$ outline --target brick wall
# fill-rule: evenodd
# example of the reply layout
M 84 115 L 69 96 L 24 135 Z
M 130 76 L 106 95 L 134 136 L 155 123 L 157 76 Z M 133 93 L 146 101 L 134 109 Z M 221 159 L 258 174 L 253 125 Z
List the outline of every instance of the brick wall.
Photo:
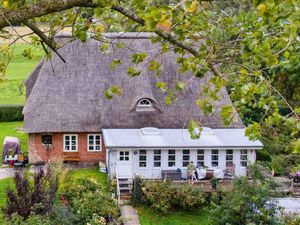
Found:
M 51 149 L 47 149 L 46 147 L 42 145 L 41 138 L 42 134 L 29 134 L 28 148 L 29 160 L 32 164 L 39 161 L 43 161 L 48 162 L 46 161 L 53 160 L 62 159 L 64 154 L 63 149 L 64 144 L 63 139 L 64 134 L 69 134 L 67 133 L 52 133 L 52 144 Z M 81 162 L 91 163 L 95 163 L 101 161 L 105 162 L 106 154 L 106 150 L 104 144 L 103 137 L 102 140 L 102 150 L 99 152 L 91 152 L 87 150 L 87 140 L 88 134 L 94 134 L 92 133 L 69 133 L 78 135 L 78 156 Z

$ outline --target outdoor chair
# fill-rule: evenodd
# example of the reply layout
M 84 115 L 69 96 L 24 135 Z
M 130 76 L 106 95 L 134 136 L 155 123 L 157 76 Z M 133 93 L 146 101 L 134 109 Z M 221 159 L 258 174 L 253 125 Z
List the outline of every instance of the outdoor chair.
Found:
M 234 178 L 235 172 L 235 166 L 233 163 L 232 165 L 228 165 L 226 168 L 225 172 L 224 179 L 230 179 Z

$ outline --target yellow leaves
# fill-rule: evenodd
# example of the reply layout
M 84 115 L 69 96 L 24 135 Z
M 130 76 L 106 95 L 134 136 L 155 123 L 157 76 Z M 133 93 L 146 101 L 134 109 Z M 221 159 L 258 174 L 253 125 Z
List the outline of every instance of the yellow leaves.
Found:
M 9 8 L 9 1 L 5 0 L 4 2 L 3 0 L 3 8 Z
M 172 23 L 171 20 L 167 19 L 159 22 L 158 21 L 157 28 L 166 32 L 169 33 L 171 32 Z
M 9 45 L 7 44 L 3 44 L 1 47 L 3 51 L 3 52 L 7 54 L 9 50 Z
M 190 13 L 195 13 L 197 9 L 197 5 L 196 1 L 192 1 L 192 2 L 189 7 L 186 8 L 186 10 Z
M 264 4 L 262 3 L 257 6 L 258 11 L 262 14 L 264 14 L 267 9 L 267 6 Z

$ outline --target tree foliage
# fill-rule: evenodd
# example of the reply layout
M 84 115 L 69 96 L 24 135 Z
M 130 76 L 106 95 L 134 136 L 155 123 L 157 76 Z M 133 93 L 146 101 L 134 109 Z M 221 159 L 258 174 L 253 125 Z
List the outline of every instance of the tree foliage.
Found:
M 288 123 L 292 119 L 294 124 L 291 141 L 293 149 L 299 149 L 300 111 L 299 105 L 300 99 L 299 93 L 300 81 L 299 75 L 300 65 L 299 30 L 300 4 L 299 0 L 279 1 L 275 0 L 231 1 L 212 1 L 178 0 L 173 1 L 157 0 L 108 1 L 104 0 L 32 0 L 1 0 L 0 28 L 12 25 L 24 24 L 32 29 L 36 35 L 33 39 L 34 44 L 44 43 L 46 54 L 50 55 L 50 48 L 54 54 L 60 54 L 55 50 L 60 46 L 54 42 L 53 38 L 57 32 L 66 27 L 71 27 L 73 36 L 84 42 L 91 38 L 102 41 L 101 51 L 105 52 L 109 51 L 109 41 L 102 36 L 102 32 L 121 31 L 152 31 L 158 35 L 152 40 L 161 44 L 161 51 L 157 53 L 155 58 L 147 60 L 147 53 L 133 51 L 131 60 L 136 65 L 128 68 L 128 74 L 133 77 L 140 76 L 139 64 L 149 62 L 148 70 L 155 71 L 159 77 L 161 66 L 158 56 L 170 51 L 176 52 L 178 56 L 177 61 L 180 65 L 179 72 L 190 74 L 190 80 L 206 77 L 207 83 L 201 88 L 201 96 L 197 96 L 196 105 L 207 114 L 215 113 L 214 104 L 221 97 L 217 94 L 221 88 L 227 87 L 235 106 L 247 125 L 256 123 L 248 128 L 248 132 L 254 138 L 263 138 L 264 126 L 278 127 L 279 116 L 282 124 Z M 186 85 L 184 81 L 179 81 L 175 87 L 171 87 L 166 83 L 161 82 L 156 85 L 165 93 L 165 104 L 172 104 Z M 9 58 L 8 44 L 3 44 L 0 49 L 0 70 L 3 80 Z M 234 110 L 229 106 L 222 106 L 221 116 L 225 125 L 230 124 Z M 109 99 L 121 94 L 124 87 L 113 85 L 104 93 Z M 12 32 L 6 32 L 2 29 L 1 38 L 19 38 Z M 112 70 L 122 63 L 122 59 L 115 59 L 110 65 Z M 47 25 L 48 33 L 42 32 L 37 24 Z M 281 114 L 282 107 L 287 109 L 288 113 Z M 197 121 L 196 127 L 201 126 L 201 121 Z M 211 72 L 212 76 L 206 76 L 207 72 Z

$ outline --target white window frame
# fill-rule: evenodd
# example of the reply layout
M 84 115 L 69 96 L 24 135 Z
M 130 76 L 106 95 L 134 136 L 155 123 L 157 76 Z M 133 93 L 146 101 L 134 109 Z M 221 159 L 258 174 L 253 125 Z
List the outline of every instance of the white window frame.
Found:
M 87 148 L 88 152 L 98 152 L 102 151 L 102 135 L 100 134 L 88 134 L 87 137 Z M 100 137 L 99 141 L 100 139 L 100 149 L 98 150 L 96 150 L 96 136 L 99 136 Z M 90 150 L 90 146 L 91 146 L 89 142 L 90 135 L 91 136 L 93 136 L 93 150 Z
M 147 168 L 147 150 L 145 149 L 140 149 L 139 152 L 139 167 L 142 168 Z M 141 160 L 141 156 L 143 156 L 146 158 Z M 141 163 L 145 163 L 144 166 L 141 166 Z M 142 155 L 141 152 L 144 152 Z
M 197 164 L 195 165 L 200 166 L 205 166 L 205 150 L 203 149 L 197 149 Z M 203 159 L 199 159 L 200 156 L 203 156 Z M 203 151 L 203 153 L 199 153 L 199 151 Z M 203 165 L 200 164 L 201 162 L 202 164 Z
M 214 167 L 218 167 L 219 165 L 219 155 L 220 151 L 217 149 L 212 149 L 211 152 L 211 166 Z M 212 157 L 217 156 L 217 160 L 212 159 L 214 158 Z M 217 165 L 216 166 L 212 164 L 215 162 L 217 162 Z M 212 152 L 217 151 L 217 154 L 216 154 Z
M 162 164 L 162 159 L 161 161 L 162 155 L 162 150 L 158 149 L 154 149 L 153 152 L 153 167 L 156 168 L 161 168 Z M 159 156 L 160 159 L 158 160 L 154 158 L 157 156 Z M 161 166 L 156 166 L 155 163 L 159 163 L 160 165 Z M 158 151 L 159 151 L 159 154 L 155 152 Z
M 174 149 L 169 149 L 168 152 L 168 159 L 167 163 L 168 161 L 168 166 L 169 168 L 173 168 L 176 167 L 176 150 Z M 174 160 L 170 160 L 169 157 L 170 156 L 174 156 L 175 157 Z M 169 164 L 170 162 L 175 164 L 173 165 L 175 166 L 170 166 Z M 174 151 L 174 155 L 173 152 L 171 155 L 169 151 Z
M 78 135 L 76 134 L 64 134 L 63 137 L 63 151 L 66 152 L 78 152 Z M 66 143 L 66 138 L 68 135 L 70 143 L 69 145 L 71 149 L 72 147 L 71 142 L 72 136 L 75 136 L 76 138 L 76 146 L 75 144 L 76 150 L 66 150 L 66 145 L 65 141 Z
M 234 163 L 233 164 L 234 160 L 234 150 L 232 149 L 226 149 L 226 166 L 229 166 L 229 164 L 233 165 Z M 228 151 L 232 151 L 231 155 L 230 153 L 229 155 Z M 228 159 L 227 156 L 230 156 L 231 158 L 232 159 Z
M 152 107 L 152 104 L 150 100 L 146 98 L 143 98 L 139 100 L 137 106 L 140 107 Z M 146 103 L 148 104 L 140 104 L 144 101 L 148 102 Z
M 248 165 L 248 149 L 241 149 L 240 152 L 240 166 L 243 167 L 247 167 Z M 245 158 L 242 157 L 245 156 Z M 245 163 L 245 165 L 242 164 Z
M 191 154 L 190 156 L 191 151 L 188 149 L 183 149 L 182 152 L 182 167 L 185 168 L 187 167 L 190 161 L 191 157 Z M 188 156 L 188 159 L 184 159 L 184 156 Z M 188 151 L 188 154 L 184 153 L 184 151 Z M 185 164 L 187 165 L 184 165 Z

